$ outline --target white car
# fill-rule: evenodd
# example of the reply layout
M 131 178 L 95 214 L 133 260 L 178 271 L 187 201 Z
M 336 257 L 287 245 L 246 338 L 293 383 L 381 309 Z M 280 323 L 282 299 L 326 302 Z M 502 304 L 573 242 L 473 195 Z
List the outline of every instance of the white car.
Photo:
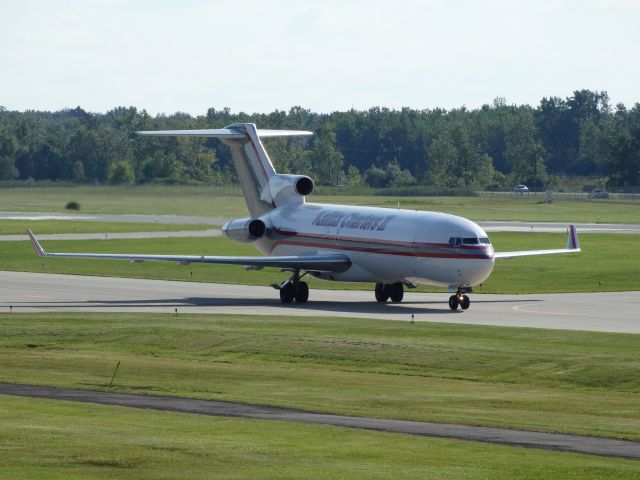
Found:
M 606 190 L 602 189 L 594 189 L 588 194 L 588 198 L 609 198 L 609 194 Z
M 529 192 L 529 190 L 527 186 L 522 184 L 518 185 L 516 185 L 514 189 L 514 192 L 518 193 L 522 193 Z

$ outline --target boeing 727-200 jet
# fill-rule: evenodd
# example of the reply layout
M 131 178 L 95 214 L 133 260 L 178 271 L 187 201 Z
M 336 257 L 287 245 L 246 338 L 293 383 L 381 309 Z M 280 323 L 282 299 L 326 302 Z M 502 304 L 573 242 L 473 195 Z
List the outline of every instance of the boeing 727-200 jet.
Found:
M 563 249 L 523 251 L 498 253 L 494 251 L 488 236 L 476 223 L 464 218 L 443 213 L 354 206 L 306 203 L 304 198 L 314 190 L 314 182 L 307 175 L 277 174 L 261 140 L 265 138 L 313 134 L 307 131 L 261 130 L 251 123 L 229 125 L 222 129 L 196 130 L 140 131 L 138 135 L 151 136 L 207 137 L 218 138 L 230 147 L 233 161 L 244 195 L 250 217 L 231 221 L 222 226 L 223 233 L 234 241 L 254 244 L 264 257 L 249 257 L 131 254 L 57 253 L 46 252 L 31 231 L 28 232 L 37 254 L 46 257 L 113 259 L 125 259 L 135 263 L 146 261 L 172 261 L 180 264 L 207 263 L 243 265 L 250 269 L 274 267 L 290 273 L 290 277 L 277 286 L 282 303 L 307 302 L 309 295 L 308 284 L 301 279 L 306 275 L 330 281 L 370 282 L 375 284 L 375 299 L 379 302 L 402 302 L 405 286 L 414 287 L 418 284 L 446 285 L 450 290 L 449 307 L 453 310 L 469 308 L 471 288 L 487 279 L 493 270 L 495 259 L 534 255 L 580 252 L 575 225 L 568 226 L 568 245 Z

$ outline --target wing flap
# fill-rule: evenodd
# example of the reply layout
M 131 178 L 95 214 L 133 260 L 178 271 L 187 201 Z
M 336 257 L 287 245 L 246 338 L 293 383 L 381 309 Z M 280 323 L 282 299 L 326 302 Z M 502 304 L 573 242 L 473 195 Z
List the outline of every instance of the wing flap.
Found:
M 262 257 L 186 255 L 121 254 L 93 253 L 62 253 L 46 252 L 30 229 L 27 232 L 37 256 L 42 257 L 73 258 L 121 260 L 127 260 L 133 263 L 141 263 L 145 261 L 165 261 L 174 262 L 185 265 L 191 263 L 206 263 L 249 266 L 254 267 L 268 267 L 301 270 L 316 272 L 333 272 L 337 273 L 346 271 L 351 265 L 351 259 L 345 254 L 328 254 L 306 255 Z

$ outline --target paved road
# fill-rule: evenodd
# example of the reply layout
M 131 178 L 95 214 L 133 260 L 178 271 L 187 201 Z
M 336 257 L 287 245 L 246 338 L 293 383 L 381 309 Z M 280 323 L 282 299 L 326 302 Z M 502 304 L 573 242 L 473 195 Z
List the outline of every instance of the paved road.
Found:
M 220 225 L 232 219 L 220 217 L 180 216 L 176 215 L 137 215 L 90 214 L 43 213 L 30 212 L 0 212 L 0 219 L 29 220 L 36 222 L 40 220 L 72 220 L 81 221 L 153 223 L 176 224 L 193 224 Z M 507 231 L 562 232 L 566 230 L 566 223 L 552 222 L 486 221 L 479 221 L 478 224 L 488 232 Z M 640 224 L 611 224 L 589 223 L 577 223 L 578 232 L 591 233 L 617 233 L 640 234 Z
M 561 233 L 566 232 L 567 223 L 551 222 L 527 222 L 505 221 L 482 221 L 477 223 L 487 232 L 538 232 Z M 579 233 L 612 233 L 635 234 L 640 234 L 640 224 L 611 224 L 589 223 L 577 223 L 576 226 Z
M 36 222 L 40 220 L 59 220 L 82 221 L 108 222 L 125 223 L 153 223 L 176 224 L 190 224 L 221 225 L 228 220 L 221 217 L 208 217 L 176 215 L 155 215 L 133 214 L 98 214 L 42 212 L 10 212 L 2 211 L 0 214 L 0 219 L 9 220 L 28 220 Z
M 402 304 L 379 304 L 374 301 L 372 291 L 311 290 L 309 303 L 304 305 L 282 305 L 277 291 L 269 287 L 148 280 L 0 271 L 0 312 L 15 311 L 131 311 L 154 312 L 214 313 L 269 315 L 331 316 L 410 321 L 413 314 L 417 322 L 421 321 L 613 332 L 640 333 L 640 292 L 559 294 L 509 295 L 473 294 L 471 308 L 466 311 L 451 312 L 447 306 L 448 294 L 406 293 Z
M 222 236 L 222 231 L 218 228 L 214 229 L 181 231 L 166 231 L 132 232 L 89 233 L 59 234 L 36 234 L 38 239 L 42 241 L 55 240 L 102 240 L 125 239 L 164 238 L 211 237 L 217 237 Z M 0 235 L 0 241 L 29 241 L 29 237 L 25 234 L 19 235 Z
M 187 398 L 91 391 L 87 390 L 8 384 L 0 383 L 0 394 L 81 402 L 114 405 L 196 414 L 327 425 L 425 436 L 450 438 L 525 447 L 636 459 L 640 459 L 640 443 L 630 441 L 573 435 L 536 432 L 473 426 L 347 416 L 263 406 L 207 400 L 200 400 Z

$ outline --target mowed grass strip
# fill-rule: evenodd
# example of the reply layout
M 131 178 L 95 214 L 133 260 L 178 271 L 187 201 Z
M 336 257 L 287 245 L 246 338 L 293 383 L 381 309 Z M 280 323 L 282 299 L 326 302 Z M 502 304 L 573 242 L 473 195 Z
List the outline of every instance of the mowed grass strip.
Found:
M 617 291 L 640 290 L 640 255 L 637 236 L 620 234 L 586 234 L 579 237 L 583 253 L 519 258 L 508 260 L 497 260 L 491 277 L 475 291 L 483 293 L 536 293 Z M 134 265 L 124 261 L 42 258 L 36 257 L 29 241 L 17 242 L 0 242 L 0 266 L 5 270 L 111 276 L 256 285 L 267 285 L 283 281 L 288 275 L 275 269 L 266 269 L 259 271 L 246 271 L 240 266 L 233 266 L 193 264 L 186 266 L 179 266 L 171 262 L 150 262 Z M 239 244 L 222 237 L 210 238 L 184 238 L 83 241 L 47 241 L 43 243 L 45 250 L 63 252 L 130 253 L 204 255 L 260 255 L 251 244 Z M 501 251 L 553 248 L 563 248 L 566 244 L 566 234 L 501 232 L 490 235 L 496 250 Z M 334 289 L 373 289 L 372 284 L 340 283 L 317 280 L 307 277 L 311 288 Z M 437 291 L 444 292 L 444 288 L 423 286 L 417 291 Z
M 58 188 L 12 188 L 2 189 L 2 211 L 62 212 L 67 202 L 73 200 L 81 204 L 81 213 L 122 213 L 189 215 L 230 218 L 244 217 L 248 216 L 244 200 L 238 187 L 176 186 L 149 185 L 145 186 L 85 186 Z M 312 195 L 306 200 L 315 203 L 343 204 L 397 208 L 398 202 L 402 208 L 436 211 L 460 215 L 475 221 L 495 220 L 542 221 L 601 223 L 640 223 L 640 200 L 563 200 L 556 197 L 551 204 L 544 203 L 540 197 L 516 196 L 441 197 L 393 197 L 369 195 Z
M 65 234 L 88 233 L 111 233 L 134 232 L 182 231 L 194 231 L 217 228 L 211 225 L 199 224 L 177 224 L 155 223 L 104 222 L 69 220 L 0 220 L 0 236 L 5 235 L 9 235 L 26 234 L 26 229 L 31 229 L 37 234 Z
M 636 479 L 640 474 L 640 462 L 635 461 L 450 440 L 408 436 L 332 427 L 211 417 L 69 402 L 0 396 L 0 476 L 14 479 L 71 479 L 75 478 L 120 479 L 245 479 L 298 479 L 303 478 L 326 479 L 474 479 L 507 478 L 518 480 L 549 478 L 578 479 Z
M 5 314 L 0 317 L 0 381 L 91 389 L 107 389 L 116 364 L 121 361 L 112 390 L 222 400 L 287 407 L 340 414 L 490 426 L 613 437 L 640 440 L 640 358 L 640 335 L 423 323 L 415 324 L 358 319 L 235 316 L 225 315 L 109 314 L 54 313 L 50 314 Z

